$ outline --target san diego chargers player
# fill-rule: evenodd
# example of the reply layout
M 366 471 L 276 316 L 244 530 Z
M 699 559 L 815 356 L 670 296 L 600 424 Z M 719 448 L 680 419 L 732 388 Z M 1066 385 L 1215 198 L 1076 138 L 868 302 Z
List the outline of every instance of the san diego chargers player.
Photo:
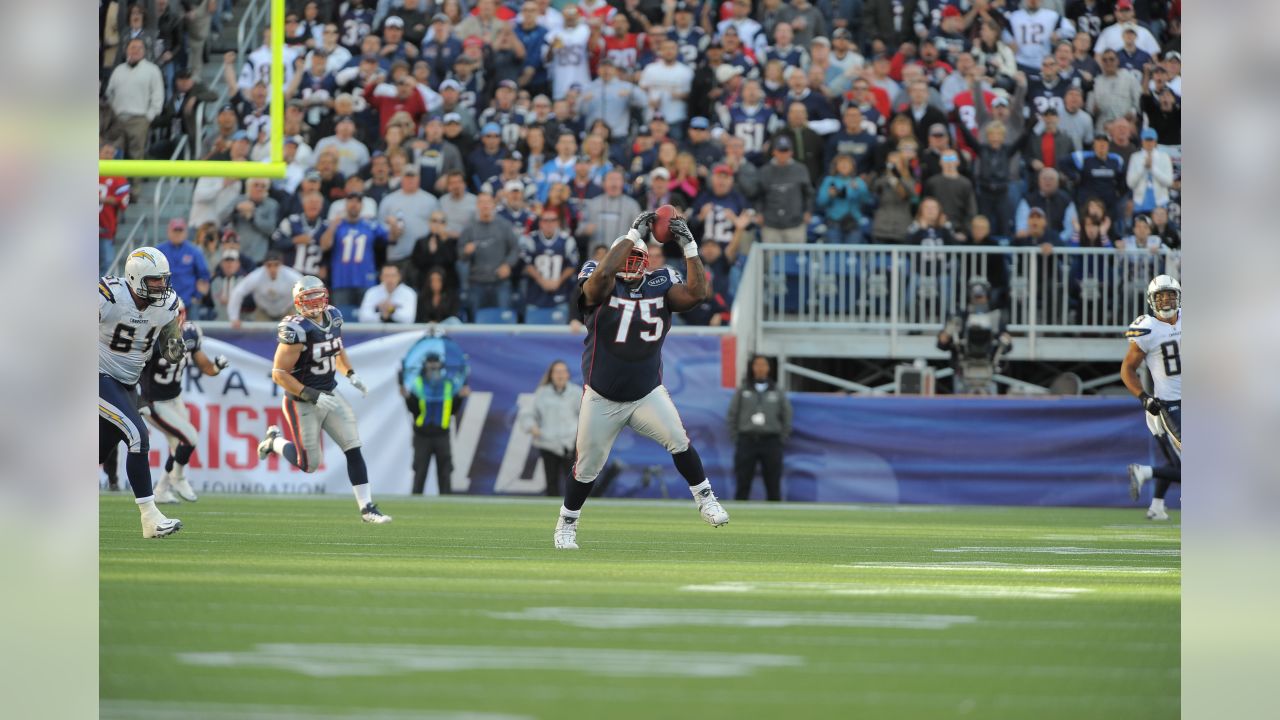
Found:
M 708 299 L 708 284 L 694 238 L 683 218 L 672 218 L 670 228 L 686 259 L 690 279 L 686 285 L 675 270 L 665 267 L 649 273 L 647 239 L 656 216 L 653 211 L 640 214 L 627 234 L 617 239 L 602 262 L 587 261 L 578 275 L 580 290 L 578 301 L 588 330 L 582 362 L 584 389 L 576 439 L 577 458 L 560 512 L 553 538 L 556 549 L 577 549 L 576 537 L 581 509 L 607 459 L 613 443 L 625 425 L 661 444 L 671 455 L 677 469 L 686 480 L 703 519 L 716 528 L 728 522 L 730 518 L 713 493 L 697 451 L 691 445 L 679 415 L 662 381 L 662 346 L 671 325 L 672 313 L 689 311 Z
M 1181 289 L 1179 281 L 1169 275 L 1159 275 L 1149 283 L 1145 296 L 1153 314 L 1138 316 L 1126 333 L 1130 345 L 1121 367 L 1122 379 L 1127 388 L 1140 399 L 1148 415 L 1146 419 L 1149 428 L 1155 437 L 1166 462 L 1155 467 L 1136 464 L 1128 465 L 1131 497 L 1137 501 L 1143 484 L 1154 477 L 1155 483 L 1153 498 L 1145 517 L 1152 520 L 1168 520 L 1164 500 L 1171 483 L 1181 483 L 1181 356 L 1180 351 L 1181 329 Z M 1136 370 L 1145 363 L 1154 385 L 1154 394 L 1147 394 Z
M 116 444 L 122 441 L 127 445 L 126 472 L 140 511 L 143 538 L 158 538 L 170 535 L 181 529 L 181 520 L 165 517 L 156 507 L 149 464 L 149 438 L 147 429 L 135 405 L 135 389 L 150 357 L 157 352 L 170 361 L 177 362 L 184 352 L 178 320 L 178 298 L 171 288 L 170 268 L 166 257 L 154 247 L 140 247 L 129 255 L 125 264 L 125 277 L 103 277 L 99 283 L 99 409 L 100 463 Z
M 165 473 L 155 487 L 156 502 L 162 504 L 177 503 L 179 498 L 189 502 L 196 502 L 198 497 L 185 475 L 185 469 L 195 448 L 198 433 L 190 420 L 185 404 L 180 398 L 189 360 L 206 376 L 216 376 L 230 364 L 225 355 L 218 355 L 211 360 L 202 350 L 203 332 L 193 323 L 188 321 L 185 306 L 179 298 L 179 320 L 181 324 L 184 352 L 177 362 L 171 362 L 159 355 L 153 357 L 142 379 L 142 391 L 148 421 L 167 437 L 170 453 L 165 464 Z
M 320 434 L 323 429 L 345 453 L 350 482 L 363 520 L 369 523 L 389 523 L 393 518 L 382 513 L 372 501 L 366 465 L 363 459 L 354 411 L 346 399 L 334 392 L 337 386 L 335 370 L 343 373 L 355 389 L 366 397 L 369 391 L 351 366 L 342 342 L 341 331 L 343 320 L 340 310 L 330 305 L 328 291 L 320 278 L 305 275 L 295 284 L 292 292 L 296 314 L 285 317 L 278 325 L 278 342 L 272 372 L 273 381 L 286 392 L 281 404 L 295 442 L 285 441 L 278 426 L 270 426 L 258 447 L 259 459 L 265 459 L 273 451 L 306 473 L 315 472 L 321 460 Z

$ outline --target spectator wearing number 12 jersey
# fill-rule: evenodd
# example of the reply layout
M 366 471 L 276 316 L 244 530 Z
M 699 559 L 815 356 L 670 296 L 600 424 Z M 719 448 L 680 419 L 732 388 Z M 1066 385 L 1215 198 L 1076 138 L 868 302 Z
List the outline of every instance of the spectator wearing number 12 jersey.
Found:
M 332 243 L 329 286 L 332 304 L 340 308 L 349 308 L 359 305 L 366 290 L 378 281 L 377 269 L 384 262 L 387 243 L 397 241 L 403 228 L 397 224 L 387 226 L 378 221 L 362 218 L 363 197 L 362 193 L 351 193 L 345 199 L 346 213 L 339 221 L 333 222 L 325 232 L 327 239 L 322 245 Z

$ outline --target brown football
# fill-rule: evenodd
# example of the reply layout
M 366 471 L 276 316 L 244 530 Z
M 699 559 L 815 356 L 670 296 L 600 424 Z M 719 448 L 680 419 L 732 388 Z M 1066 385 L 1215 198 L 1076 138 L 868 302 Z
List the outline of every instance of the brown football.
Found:
M 673 218 L 678 217 L 678 213 L 675 207 L 669 204 L 661 206 L 655 211 L 657 216 L 653 223 L 651 232 L 655 240 L 660 243 L 666 243 L 671 241 L 673 237 L 669 227 L 669 223 Z

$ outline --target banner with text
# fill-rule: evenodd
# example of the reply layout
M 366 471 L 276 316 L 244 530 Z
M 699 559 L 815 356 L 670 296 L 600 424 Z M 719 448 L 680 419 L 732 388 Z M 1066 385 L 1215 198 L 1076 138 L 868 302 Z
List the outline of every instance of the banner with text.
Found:
M 865 397 L 793 393 L 794 431 L 785 451 L 784 494 L 792 501 L 1128 506 L 1126 463 L 1155 461 L 1155 449 L 1137 404 L 1124 398 L 959 398 Z M 281 394 L 269 377 L 275 334 L 221 331 L 206 336 L 205 352 L 227 354 L 232 366 L 218 377 L 201 377 L 191 368 L 182 395 L 201 438 L 188 473 L 198 492 L 275 493 L 346 493 L 349 489 L 343 452 L 325 438 L 323 466 L 307 475 L 274 455 L 259 462 L 255 449 L 267 425 L 277 424 L 289 435 L 280 405 Z M 497 333 L 453 335 L 470 359 L 472 390 L 453 429 L 454 490 L 474 494 L 541 494 L 545 488 L 541 465 L 529 435 L 516 428 L 517 408 L 530 400 L 539 378 L 553 360 L 567 360 L 578 383 L 583 336 Z M 409 493 L 412 480 L 411 418 L 397 390 L 396 373 L 403 356 L 423 336 L 419 331 L 381 336 L 350 331 L 344 336 L 351 361 L 371 390 L 364 399 L 340 377 L 338 390 L 354 407 L 374 492 L 379 496 Z M 663 379 L 710 477 L 722 496 L 733 497 L 733 455 L 725 415 L 733 391 L 720 387 L 720 338 L 676 335 L 665 340 Z M 630 431 L 623 431 L 612 449 L 609 496 L 688 498 L 686 485 L 661 447 Z M 161 467 L 165 438 L 152 430 L 152 467 Z M 436 492 L 433 468 L 427 492 Z M 757 479 L 752 497 L 763 494 Z

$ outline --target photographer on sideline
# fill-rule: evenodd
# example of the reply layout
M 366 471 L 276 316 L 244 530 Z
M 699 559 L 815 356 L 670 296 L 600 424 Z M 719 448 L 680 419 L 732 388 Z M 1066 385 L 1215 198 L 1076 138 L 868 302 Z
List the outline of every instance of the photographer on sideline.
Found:
M 420 372 L 407 383 L 403 381 L 398 383 L 408 411 L 413 417 L 413 495 L 423 494 L 431 458 L 435 456 L 439 491 L 441 495 L 451 494 L 452 455 L 450 430 L 454 416 L 460 414 L 462 401 L 470 394 L 469 385 L 465 384 L 465 375 L 460 378 L 446 372 L 444 359 L 439 352 L 429 352 L 426 356 Z
M 784 444 L 792 430 L 792 407 L 784 390 L 778 389 L 771 377 L 771 363 L 765 356 L 756 355 L 751 360 L 747 377 L 734 395 L 727 414 L 730 436 L 736 447 L 734 460 L 736 481 L 735 499 L 741 501 L 748 500 L 757 464 L 761 465 L 767 501 L 781 501 L 781 481 Z
M 968 303 L 964 311 L 951 317 L 937 337 L 937 348 L 951 352 L 954 371 L 954 394 L 996 395 L 998 391 L 993 378 L 999 369 L 1001 358 L 1012 349 L 1012 338 L 1007 329 L 1007 322 L 1002 311 L 990 306 L 990 285 L 983 276 L 974 276 L 969 280 Z

